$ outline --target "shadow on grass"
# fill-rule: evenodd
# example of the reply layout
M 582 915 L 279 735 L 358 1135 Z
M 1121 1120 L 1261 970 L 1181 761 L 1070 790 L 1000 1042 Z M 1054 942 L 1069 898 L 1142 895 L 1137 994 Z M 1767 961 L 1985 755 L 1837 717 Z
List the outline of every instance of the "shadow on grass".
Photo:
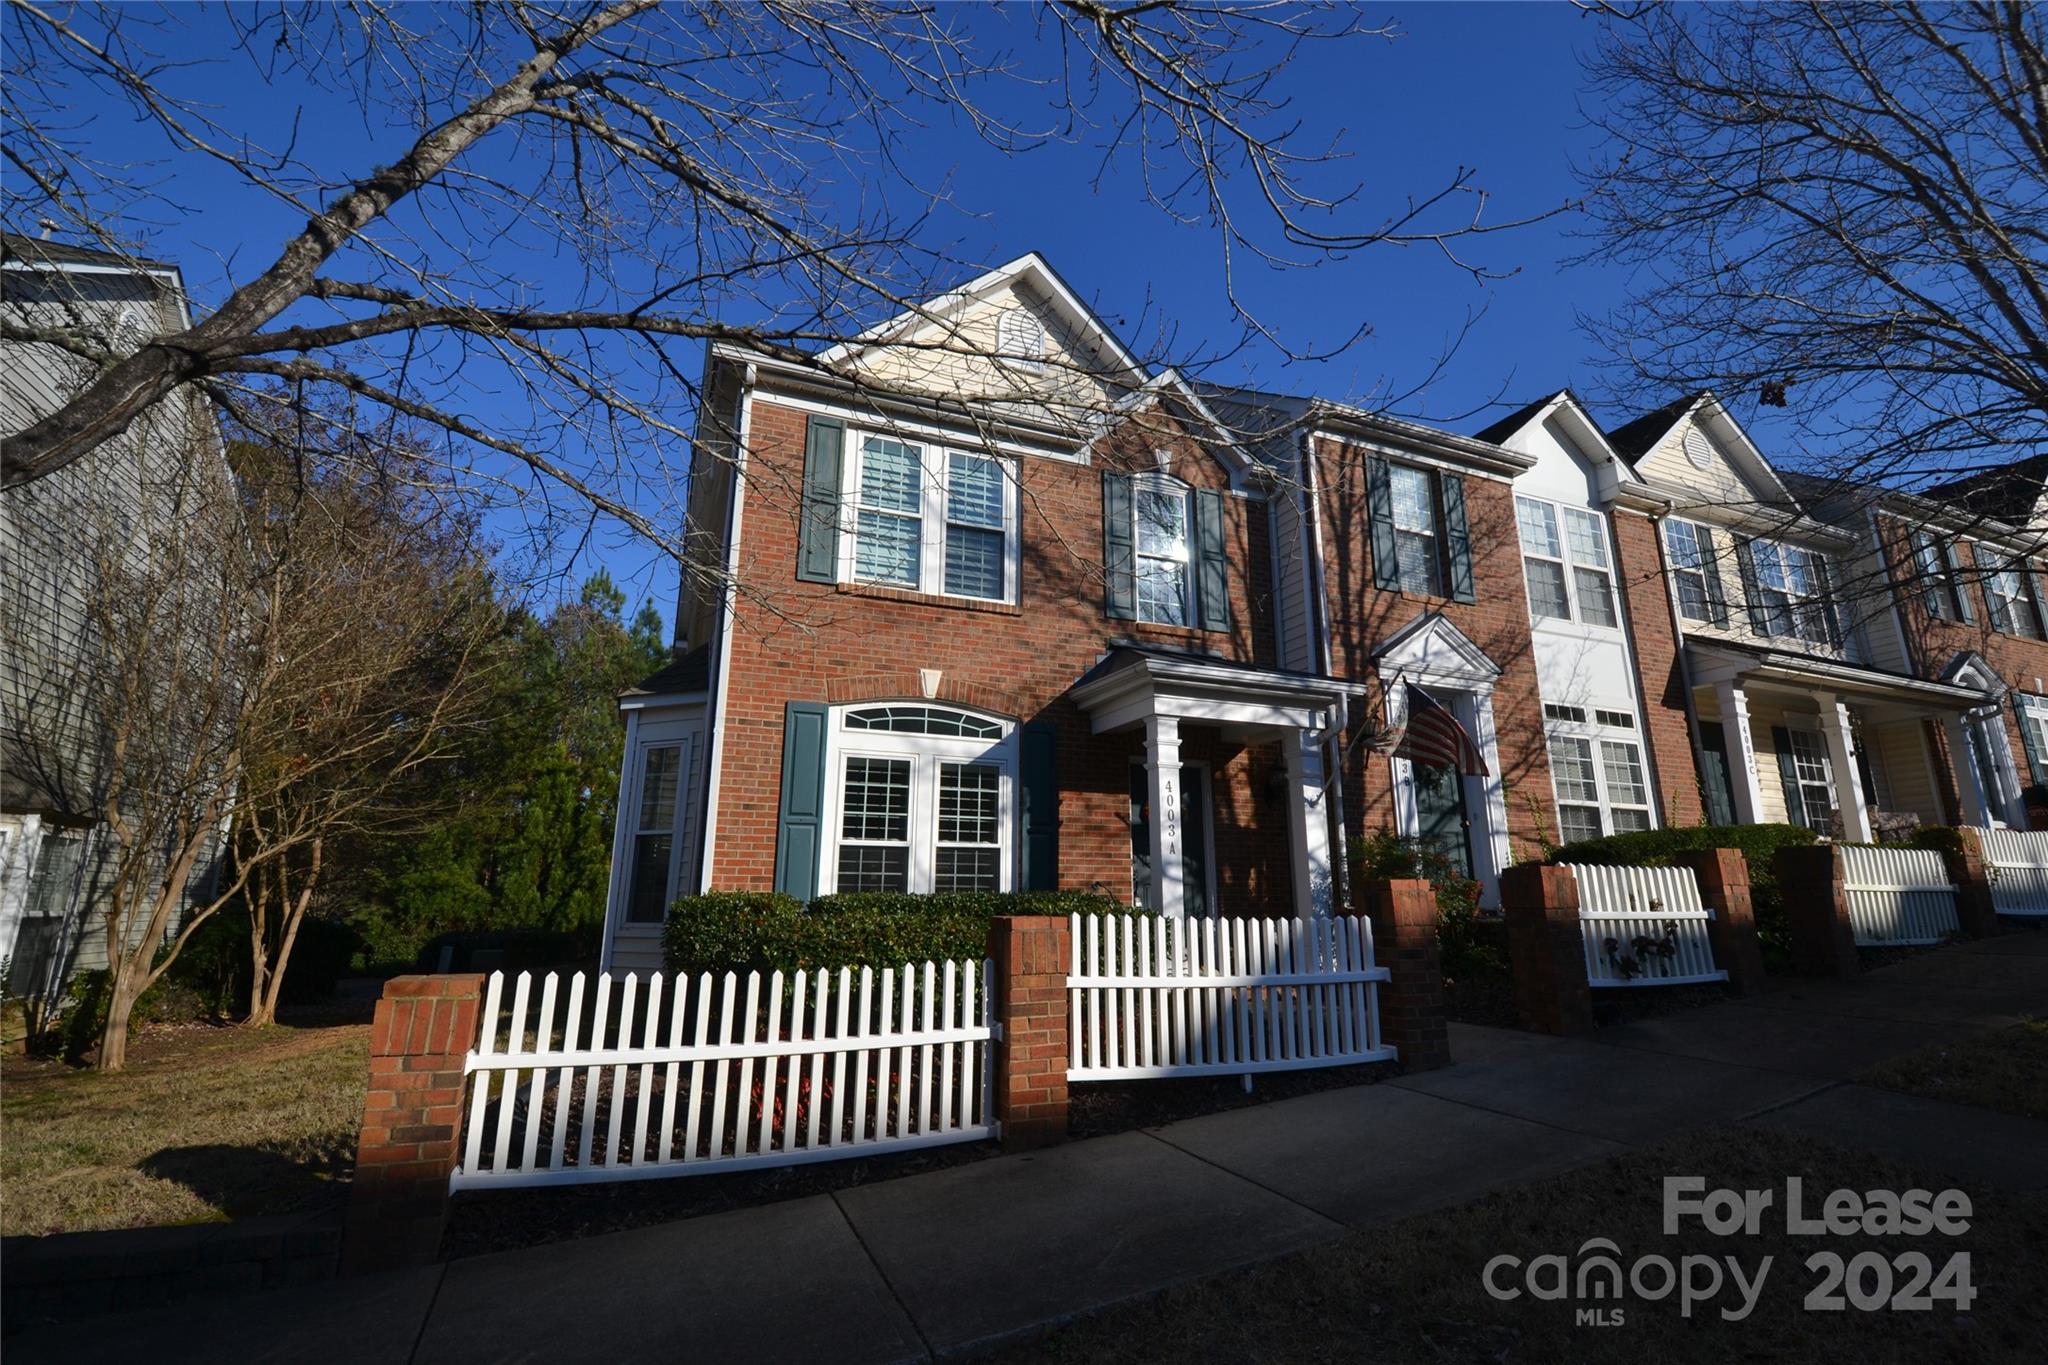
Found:
M 266 1147 L 212 1144 L 161 1149 L 137 1162 L 136 1169 L 151 1177 L 180 1184 L 231 1220 L 302 1211 L 339 1203 L 345 1196 L 353 1162 L 349 1153 L 334 1151 L 308 1157 L 295 1156 Z

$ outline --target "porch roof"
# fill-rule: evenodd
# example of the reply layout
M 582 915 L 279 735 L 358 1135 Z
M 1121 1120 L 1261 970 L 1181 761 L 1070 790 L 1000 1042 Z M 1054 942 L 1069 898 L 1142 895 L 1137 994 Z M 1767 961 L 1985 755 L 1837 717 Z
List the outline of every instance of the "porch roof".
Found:
M 1804 691 L 1818 691 L 1866 700 L 1890 702 L 1940 712 L 1962 712 L 1984 705 L 1985 695 L 1978 690 L 1953 683 L 1935 681 L 1812 654 L 1800 654 L 1774 648 L 1731 641 L 1710 641 L 1694 638 L 1684 644 L 1692 663 L 1693 682 L 1702 685 L 1734 679 Z
M 1341 722 L 1347 698 L 1365 695 L 1366 685 L 1323 676 L 1271 669 L 1172 651 L 1127 645 L 1116 647 L 1070 688 L 1070 696 L 1089 718 L 1095 734 L 1121 729 L 1158 715 L 1234 728 L 1332 729 Z

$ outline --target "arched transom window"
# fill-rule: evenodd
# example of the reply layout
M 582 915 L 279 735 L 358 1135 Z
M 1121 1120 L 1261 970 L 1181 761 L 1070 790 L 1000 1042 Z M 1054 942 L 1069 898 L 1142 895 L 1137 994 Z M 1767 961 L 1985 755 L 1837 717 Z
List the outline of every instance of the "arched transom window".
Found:
M 1002 891 L 1013 886 L 1016 759 L 1015 727 L 1011 721 L 944 706 L 911 703 L 839 708 L 832 736 L 830 832 L 833 843 L 827 861 L 830 889 L 839 892 L 888 892 Z

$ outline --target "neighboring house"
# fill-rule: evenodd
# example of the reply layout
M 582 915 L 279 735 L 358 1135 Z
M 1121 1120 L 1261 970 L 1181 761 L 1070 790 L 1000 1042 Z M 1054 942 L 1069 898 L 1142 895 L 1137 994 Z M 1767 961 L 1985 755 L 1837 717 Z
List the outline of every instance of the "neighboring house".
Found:
M 2048 498 L 2042 491 L 2048 456 L 2038 456 L 1909 495 L 1812 482 L 1810 495 L 1821 514 L 1857 532 L 1861 557 L 1860 582 L 1872 585 L 1869 636 L 1875 658 L 1886 667 L 1965 688 L 1976 695 L 1967 710 L 1943 715 L 1934 734 L 1946 819 L 2028 827 L 2027 788 L 2048 785 L 2048 574 Z M 2030 804 L 2048 806 L 2045 792 Z
M 1720 401 L 1710 393 L 1690 396 L 1608 433 L 1609 444 L 1630 463 L 1646 492 L 1669 507 L 1659 520 L 1662 577 L 1669 593 L 1684 680 L 1681 700 L 1698 740 L 1699 777 L 1708 817 L 1716 823 L 1791 822 L 1862 842 L 1894 815 L 1940 824 L 1946 761 L 1932 734 L 1960 722 L 1983 698 L 1975 688 L 1914 673 L 1883 651 L 1888 616 L 1864 596 L 1839 590 L 1855 573 L 1860 541 L 1853 530 L 1812 516 Z M 1646 571 L 1623 554 L 1624 576 Z
M 47 995 L 78 971 L 106 965 L 105 925 L 101 913 L 109 853 L 104 817 L 106 736 L 83 681 L 97 658 L 88 603 L 100 556 L 138 550 L 150 525 L 179 514 L 173 506 L 194 476 L 225 479 L 225 460 L 209 407 L 194 394 L 181 393 L 154 408 L 126 433 L 52 475 L 0 495 L 0 958 L 8 962 L 7 988 L 12 994 Z M 63 333 L 76 342 L 118 353 L 145 337 L 190 326 L 182 278 L 177 267 L 54 242 L 0 234 L 0 305 L 11 322 Z M 0 340 L 0 432 L 14 433 L 61 404 L 91 373 L 86 362 L 52 344 Z
M 671 899 L 703 887 L 791 892 L 1064 889 L 1105 892 L 1177 914 L 1211 909 L 1306 913 L 1330 908 L 1336 871 L 1328 765 L 1349 703 L 1363 688 L 1280 662 L 1268 500 L 1286 477 L 1222 430 L 1202 399 L 1170 374 L 1151 375 L 1035 254 L 998 269 L 826 356 L 826 374 L 723 345 L 711 348 L 693 462 L 677 662 L 623 698 L 629 722 L 605 959 L 614 968 L 658 967 L 660 927 Z

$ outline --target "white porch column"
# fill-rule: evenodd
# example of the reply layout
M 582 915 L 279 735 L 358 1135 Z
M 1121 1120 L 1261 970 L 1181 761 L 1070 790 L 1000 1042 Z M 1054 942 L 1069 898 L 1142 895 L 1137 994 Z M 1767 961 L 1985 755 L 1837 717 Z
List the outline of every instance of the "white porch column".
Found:
M 1736 820 L 1742 824 L 1762 824 L 1761 790 L 1756 765 L 1755 751 L 1744 690 L 1732 679 L 1715 684 L 1723 728 Z
M 1161 914 L 1178 917 L 1184 914 L 1184 833 L 1181 827 L 1181 785 L 1180 742 L 1177 717 L 1153 714 L 1146 719 L 1148 798 L 1150 805 L 1151 908 Z
M 1982 787 L 1965 719 L 1961 714 L 1945 711 L 1940 718 L 1949 751 L 1950 761 L 1962 809 L 1963 822 L 1967 825 L 1987 827 L 1992 823 L 1987 796 Z
M 1321 731 L 1302 729 L 1284 733 L 1281 744 L 1289 786 L 1289 813 L 1295 914 L 1301 917 L 1328 915 L 1332 910 L 1333 881 L 1323 736 Z
M 1873 840 L 1864 797 L 1860 769 L 1855 751 L 1852 725 L 1846 704 L 1832 694 L 1820 693 L 1815 696 L 1819 707 L 1821 728 L 1829 756 L 1843 839 L 1866 844 Z

